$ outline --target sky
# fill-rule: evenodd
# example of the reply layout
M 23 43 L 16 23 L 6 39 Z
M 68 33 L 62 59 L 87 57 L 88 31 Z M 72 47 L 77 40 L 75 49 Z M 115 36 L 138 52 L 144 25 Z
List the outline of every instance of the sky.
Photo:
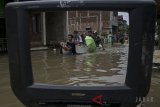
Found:
M 123 15 L 123 19 L 127 21 L 127 24 L 129 24 L 129 14 L 126 12 L 118 12 L 118 15 Z

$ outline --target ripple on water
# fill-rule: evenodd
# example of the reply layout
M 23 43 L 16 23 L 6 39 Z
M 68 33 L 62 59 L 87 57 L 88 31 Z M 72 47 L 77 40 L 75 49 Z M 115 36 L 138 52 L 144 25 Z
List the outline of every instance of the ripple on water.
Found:
M 96 69 L 97 72 L 107 72 L 107 70 L 100 69 Z
M 96 54 L 90 53 L 79 55 L 72 56 L 62 55 L 53 55 L 52 51 L 44 52 L 42 51 L 38 52 L 38 56 L 37 58 L 36 54 L 32 54 L 32 60 L 33 69 L 35 73 L 34 78 L 36 82 L 40 82 L 44 81 L 43 83 L 47 82 L 47 79 L 53 83 L 56 84 L 66 85 L 79 86 L 97 86 L 113 84 L 115 85 L 118 84 L 122 84 L 125 82 L 126 68 L 127 70 L 128 47 L 107 47 L 105 51 L 101 51 L 94 53 Z M 38 65 L 41 65 L 47 67 L 45 68 L 50 67 L 50 69 L 45 69 L 45 74 L 41 74 L 44 72 L 38 72 L 43 70 L 40 69 L 45 67 L 41 67 L 37 66 L 37 61 L 38 62 L 40 63 Z M 49 77 L 44 77 L 46 76 L 44 75 L 48 76 Z
M 114 71 L 120 71 L 122 69 L 118 68 L 112 68 L 109 70 Z

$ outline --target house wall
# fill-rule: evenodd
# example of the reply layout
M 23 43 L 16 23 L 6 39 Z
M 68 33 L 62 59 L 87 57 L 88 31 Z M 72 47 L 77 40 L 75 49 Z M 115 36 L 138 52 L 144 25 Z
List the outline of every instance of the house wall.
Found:
M 51 41 L 60 41 L 64 40 L 64 36 L 68 35 L 66 33 L 66 12 L 60 11 L 62 12 L 46 12 L 46 38 L 47 44 L 50 44 Z
M 102 12 L 98 11 L 69 11 L 69 15 L 68 13 L 69 19 L 69 33 L 73 33 L 74 30 L 81 32 L 84 32 L 87 27 L 91 27 L 93 31 L 100 31 L 98 32 L 103 31 L 101 32 L 105 31 L 105 29 L 110 27 L 110 11 L 100 11 Z

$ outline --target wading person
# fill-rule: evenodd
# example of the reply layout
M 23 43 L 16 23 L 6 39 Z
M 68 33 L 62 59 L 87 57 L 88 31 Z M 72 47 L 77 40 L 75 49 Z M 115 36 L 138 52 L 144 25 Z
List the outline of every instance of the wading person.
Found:
M 112 35 L 110 31 L 107 38 L 108 38 L 108 43 L 112 43 Z
M 100 47 L 101 49 L 101 46 L 104 51 L 105 49 L 103 43 L 101 39 L 98 35 L 96 31 L 95 33 L 94 31 L 93 38 L 96 44 L 96 47 Z
M 73 40 L 75 44 L 75 45 L 79 45 L 83 44 L 83 42 L 82 38 L 78 33 L 78 31 L 74 31 L 73 34 Z
M 87 47 L 88 47 L 88 51 L 91 53 L 96 52 L 96 45 L 94 39 L 92 37 L 92 31 L 88 31 L 88 33 L 85 38 L 85 42 Z
M 65 52 L 66 53 L 72 55 L 76 55 L 75 43 L 73 41 L 73 35 L 69 34 L 67 37 L 67 43 L 66 44 L 60 43 L 60 44 L 62 48 Z
M 78 34 L 78 31 L 74 31 L 73 37 L 73 41 L 75 45 L 76 54 L 82 54 L 87 52 L 86 46 L 85 48 L 83 41 L 84 43 L 84 37 L 82 38 L 83 37 Z

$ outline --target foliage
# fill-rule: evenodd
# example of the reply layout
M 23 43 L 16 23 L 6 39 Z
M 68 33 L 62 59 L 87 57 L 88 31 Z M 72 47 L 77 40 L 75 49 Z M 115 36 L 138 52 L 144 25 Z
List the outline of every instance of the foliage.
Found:
M 157 21 L 156 19 L 157 24 L 156 28 L 156 32 L 158 35 L 159 40 L 158 40 L 159 42 L 158 46 L 159 44 L 158 48 L 160 49 L 160 0 L 155 0 L 157 4 Z
M 3 16 L 4 12 L 4 0 L 0 0 L 0 17 Z

